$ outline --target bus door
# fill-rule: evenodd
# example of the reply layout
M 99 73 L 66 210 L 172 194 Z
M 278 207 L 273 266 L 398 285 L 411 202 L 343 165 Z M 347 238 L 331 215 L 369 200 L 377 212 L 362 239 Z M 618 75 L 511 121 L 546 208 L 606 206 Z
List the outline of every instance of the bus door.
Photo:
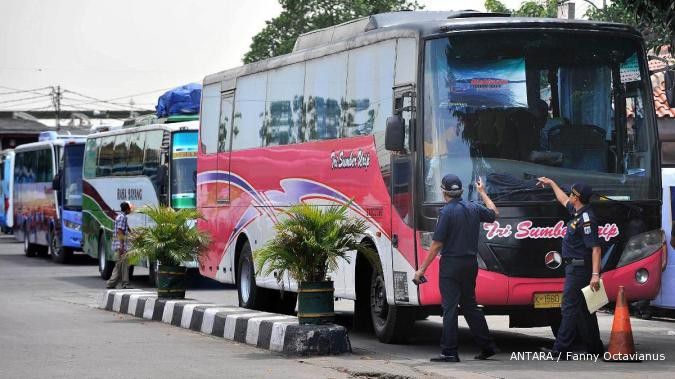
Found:
M 415 238 L 413 226 L 412 165 L 413 140 L 411 136 L 411 127 L 414 123 L 414 86 L 394 87 L 394 114 L 401 116 L 405 129 L 405 151 L 399 152 L 391 152 L 390 162 L 391 168 L 390 192 L 392 200 L 391 257 L 391 263 L 394 287 L 394 302 L 399 303 L 408 303 L 410 299 L 409 287 L 412 279 L 408 273 L 410 266 L 415 267 Z M 386 265 L 384 261 L 384 274 L 387 275 Z

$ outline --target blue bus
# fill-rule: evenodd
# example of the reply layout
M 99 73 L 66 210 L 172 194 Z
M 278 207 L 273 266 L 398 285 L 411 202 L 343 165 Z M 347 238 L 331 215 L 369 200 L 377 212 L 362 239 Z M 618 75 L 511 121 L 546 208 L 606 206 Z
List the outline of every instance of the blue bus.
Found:
M 66 263 L 74 251 L 82 251 L 82 168 L 85 136 L 59 135 L 54 132 L 42 132 L 39 138 L 39 142 L 22 145 L 15 149 L 14 188 L 14 230 L 16 239 L 24 242 L 24 251 L 27 256 L 33 256 L 46 251 L 56 263 Z
M 13 186 L 14 158 L 14 151 L 10 149 L 0 152 L 0 231 L 6 234 L 11 234 L 13 223 L 13 194 L 12 196 Z

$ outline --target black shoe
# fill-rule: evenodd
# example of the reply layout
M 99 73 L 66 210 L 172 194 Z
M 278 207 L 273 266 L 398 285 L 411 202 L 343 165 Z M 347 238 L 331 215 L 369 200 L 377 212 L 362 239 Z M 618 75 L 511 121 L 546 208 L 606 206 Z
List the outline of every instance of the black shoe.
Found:
M 460 361 L 457 355 L 445 355 L 441 354 L 437 357 L 434 357 L 429 360 L 432 362 L 460 362 Z
M 486 350 L 482 350 L 478 355 L 474 356 L 474 359 L 479 360 L 486 360 L 492 356 L 493 356 L 501 351 L 497 348 L 494 348 Z

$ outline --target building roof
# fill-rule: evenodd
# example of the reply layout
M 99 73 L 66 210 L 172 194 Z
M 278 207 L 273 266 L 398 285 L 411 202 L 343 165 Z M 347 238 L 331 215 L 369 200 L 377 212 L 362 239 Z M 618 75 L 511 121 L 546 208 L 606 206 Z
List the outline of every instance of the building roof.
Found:
M 15 135 L 17 134 L 36 135 L 44 131 L 56 130 L 56 129 L 36 121 L 22 119 L 8 118 L 0 118 L 0 135 Z M 74 127 L 62 126 L 60 131 L 64 133 L 81 134 L 89 134 L 89 129 L 75 128 Z
M 654 95 L 655 110 L 658 118 L 675 118 L 675 104 L 669 104 L 666 97 L 665 90 L 665 77 L 664 72 L 659 72 L 652 75 L 651 79 Z M 670 65 L 675 64 L 675 59 L 669 51 L 669 47 L 663 47 L 659 53 L 659 57 L 668 61 Z M 657 70 L 665 67 L 669 64 L 661 60 L 653 59 L 649 61 L 649 70 Z

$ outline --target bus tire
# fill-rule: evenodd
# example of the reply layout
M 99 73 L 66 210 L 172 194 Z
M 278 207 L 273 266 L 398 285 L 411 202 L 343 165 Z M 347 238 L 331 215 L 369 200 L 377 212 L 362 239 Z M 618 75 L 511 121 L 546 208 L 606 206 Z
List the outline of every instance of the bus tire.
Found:
M 67 263 L 70 257 L 71 250 L 65 247 L 59 245 L 58 240 L 55 236 L 54 230 L 50 229 L 49 237 L 48 252 L 54 262 L 62 264 Z
M 384 279 L 383 275 L 378 270 L 371 276 L 370 295 L 370 308 L 374 331 L 379 341 L 385 343 L 406 343 L 408 339 L 415 321 L 416 313 L 416 308 L 393 305 L 387 303 L 386 291 Z
M 103 280 L 107 280 L 111 277 L 114 266 L 113 261 L 108 261 L 105 252 L 104 236 L 102 232 L 99 236 L 98 247 L 98 257 L 99 271 L 100 275 Z
M 269 305 L 268 301 L 267 291 L 257 286 L 255 279 L 255 272 L 250 245 L 247 240 L 242 247 L 238 263 L 237 278 L 236 282 L 239 302 L 240 307 L 258 310 L 265 310 L 265 307 Z
M 23 230 L 24 238 L 23 236 L 24 253 L 26 257 L 33 257 L 37 256 L 37 250 L 35 245 L 29 242 L 28 228 L 24 226 Z

